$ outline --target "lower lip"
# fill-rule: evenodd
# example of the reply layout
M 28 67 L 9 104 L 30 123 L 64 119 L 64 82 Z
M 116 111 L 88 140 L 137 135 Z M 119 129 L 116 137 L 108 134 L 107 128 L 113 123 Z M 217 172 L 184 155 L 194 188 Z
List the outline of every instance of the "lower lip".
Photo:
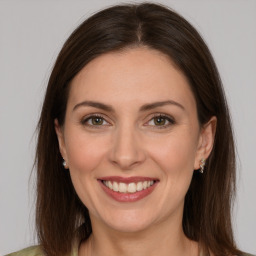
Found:
M 158 182 L 154 182 L 154 184 L 149 187 L 148 188 L 141 191 L 138 191 L 134 193 L 122 193 L 114 191 L 105 186 L 102 182 L 103 181 L 99 181 L 100 184 L 103 189 L 110 197 L 119 202 L 134 202 L 142 199 L 149 195 L 154 189 L 157 183 Z

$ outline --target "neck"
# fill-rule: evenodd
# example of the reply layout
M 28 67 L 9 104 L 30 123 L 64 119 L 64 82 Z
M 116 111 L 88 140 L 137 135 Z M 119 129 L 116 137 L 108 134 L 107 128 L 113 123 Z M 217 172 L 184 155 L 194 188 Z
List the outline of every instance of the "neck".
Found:
M 194 256 L 198 256 L 198 244 L 195 242 L 188 239 L 185 235 L 182 229 L 182 225 L 170 225 L 164 221 L 160 224 L 156 225 L 152 225 L 149 229 L 136 232 L 121 232 L 107 228 L 97 227 L 97 226 L 93 228 L 93 233 L 89 239 L 81 245 L 79 252 L 79 256 L 120 256 L 118 255 L 127 256 L 151 256 L 155 255 L 162 256 L 172 255 L 179 256 L 183 255 Z

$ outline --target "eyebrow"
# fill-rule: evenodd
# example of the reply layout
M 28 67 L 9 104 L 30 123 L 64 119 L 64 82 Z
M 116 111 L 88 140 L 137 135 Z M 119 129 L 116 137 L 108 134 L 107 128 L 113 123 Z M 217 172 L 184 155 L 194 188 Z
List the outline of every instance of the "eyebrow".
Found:
M 78 104 L 74 106 L 73 111 L 82 106 L 88 106 L 104 110 L 110 112 L 114 112 L 114 109 L 109 105 L 104 104 L 99 102 L 89 101 L 82 101 L 84 102 L 78 103 Z
M 146 111 L 159 107 L 167 105 L 173 105 L 178 107 L 182 109 L 183 110 L 185 110 L 184 106 L 177 102 L 172 100 L 166 100 L 168 101 L 163 101 L 146 104 L 142 105 L 139 110 L 141 112 Z M 80 103 L 79 103 L 74 106 L 73 111 L 82 106 L 88 106 L 104 110 L 108 112 L 115 112 L 112 106 L 103 103 L 91 101 L 84 101 Z
M 173 105 L 178 107 L 182 109 L 183 110 L 185 110 L 184 106 L 177 102 L 172 100 L 168 100 L 166 101 L 156 102 L 148 104 L 146 104 L 142 106 L 141 105 L 140 111 L 145 111 L 153 109 L 159 107 L 167 105 Z

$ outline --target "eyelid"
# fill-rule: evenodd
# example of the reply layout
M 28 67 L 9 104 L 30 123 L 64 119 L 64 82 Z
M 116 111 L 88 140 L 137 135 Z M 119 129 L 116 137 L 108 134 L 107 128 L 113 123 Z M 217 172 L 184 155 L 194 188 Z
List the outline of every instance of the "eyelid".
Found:
M 175 124 L 176 123 L 175 119 L 171 116 L 167 114 L 161 113 L 154 113 L 147 122 L 146 122 L 146 126 L 151 126 L 152 128 L 161 129 L 166 128 L 170 126 Z M 170 124 L 162 125 L 158 125 L 160 126 L 154 125 L 148 125 L 147 123 L 148 123 L 153 119 L 158 117 L 165 118 L 169 123 Z
M 83 117 L 82 118 L 80 122 L 82 125 L 93 128 L 99 128 L 103 126 L 110 126 L 111 124 L 107 119 L 104 114 L 98 113 L 91 113 Z M 93 117 L 97 117 L 102 119 L 109 124 L 105 125 L 107 124 L 101 125 L 92 125 L 87 123 L 88 121 L 89 120 L 93 118 Z
M 174 125 L 176 122 L 174 118 L 171 115 L 163 113 L 153 113 L 155 114 L 151 114 L 150 117 L 146 118 L 149 120 L 143 125 L 148 126 L 149 126 L 154 129 L 160 129 L 167 128 L 170 126 Z M 110 121 L 107 119 L 109 119 L 105 114 L 99 113 L 91 113 L 87 115 L 82 117 L 80 123 L 84 126 L 86 126 L 90 128 L 94 128 L 99 129 L 106 126 L 110 126 L 112 125 Z M 148 123 L 155 118 L 156 118 L 159 117 L 163 118 L 169 122 L 168 124 L 162 125 L 149 125 Z M 103 121 L 107 122 L 107 124 L 97 125 L 88 124 L 88 120 L 92 119 L 94 117 L 98 117 L 102 119 L 103 119 Z

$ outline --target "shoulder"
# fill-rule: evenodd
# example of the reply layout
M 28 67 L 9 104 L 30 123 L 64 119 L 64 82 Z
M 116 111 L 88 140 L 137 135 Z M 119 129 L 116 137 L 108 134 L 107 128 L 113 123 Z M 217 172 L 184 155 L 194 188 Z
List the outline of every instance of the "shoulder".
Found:
M 41 246 L 37 245 L 39 246 L 32 246 L 19 251 L 15 252 L 5 255 L 6 256 L 46 256 L 41 248 Z M 71 256 L 78 256 L 78 248 L 77 244 L 74 244 L 72 251 L 70 255 Z
M 32 246 L 17 252 L 11 253 L 5 256 L 44 256 L 44 255 L 43 251 L 40 248 L 40 246 Z

